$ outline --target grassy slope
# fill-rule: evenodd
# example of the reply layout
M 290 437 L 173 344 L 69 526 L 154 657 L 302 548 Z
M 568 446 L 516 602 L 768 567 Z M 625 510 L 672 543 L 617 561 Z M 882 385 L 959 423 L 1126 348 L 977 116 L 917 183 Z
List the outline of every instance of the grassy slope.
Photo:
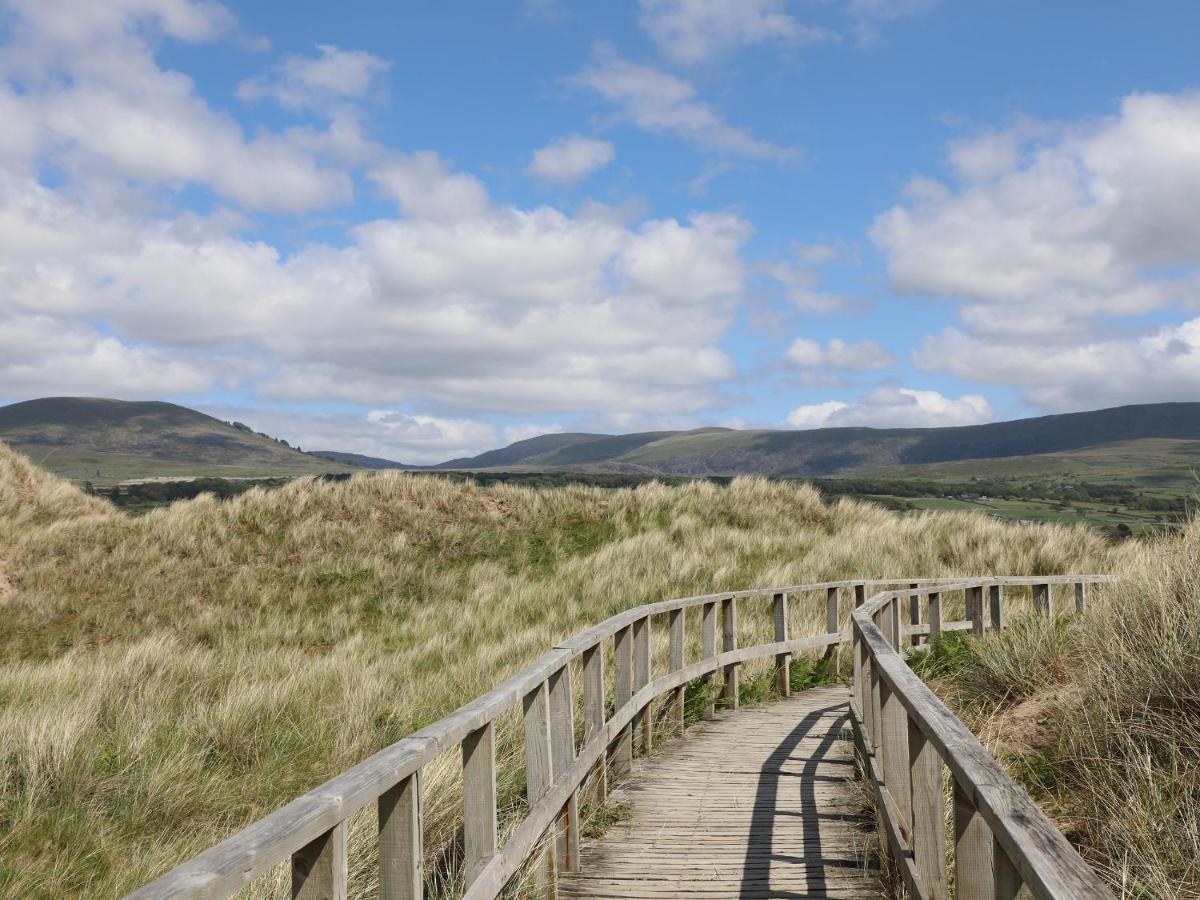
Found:
M 1082 530 L 1013 527 L 972 515 L 893 516 L 880 509 L 848 502 L 826 507 L 808 486 L 742 479 L 726 489 L 703 483 L 632 490 L 488 488 L 389 472 L 332 484 L 297 482 L 270 494 L 256 489 L 230 502 L 190 501 L 133 520 L 87 497 L 0 446 L 0 568 L 11 582 L 0 626 L 0 895 L 21 896 L 118 895 L 484 690 L 562 637 L 629 605 L 689 593 L 832 578 L 1001 571 L 1034 573 L 1107 568 L 1110 549 Z M 431 847 L 447 846 L 455 824 L 454 753 L 427 772 L 427 838 Z M 355 892 L 370 888 L 368 840 L 351 846 Z M 744 641 L 765 639 L 771 625 L 767 608 L 741 615 Z M 798 633 L 821 627 L 821 597 L 794 604 Z M 515 765 L 501 768 L 505 816 L 522 789 Z M 501 723 L 501 755 L 507 761 L 520 753 L 516 719 Z M 355 824 L 355 835 L 370 832 L 369 817 Z
M 974 477 L 1019 479 L 1061 476 L 1094 482 L 1114 481 L 1171 489 L 1194 490 L 1196 482 L 1195 472 L 1200 463 L 1200 441 L 1178 439 L 1148 438 L 1107 443 L 1079 450 L 1017 457 L 983 459 L 869 468 L 855 474 L 865 477 L 913 478 L 962 482 Z
M 1181 535 L 1152 542 L 1126 544 L 1114 552 L 1113 566 L 1121 575 L 1120 589 L 1101 594 L 1084 619 L 1032 620 L 983 642 L 949 646 L 928 665 L 938 690 L 981 735 L 1013 775 L 1046 807 L 1091 861 L 1106 873 L 1118 896 L 1134 898 L 1200 897 L 1200 638 L 1200 522 L 1194 522 Z
M 445 466 L 475 469 L 498 467 L 528 471 L 573 468 L 591 471 L 644 471 L 683 475 L 763 474 L 814 477 L 855 472 L 882 472 L 910 477 L 962 478 L 975 474 L 1081 474 L 1125 479 L 1145 473 L 1175 482 L 1196 462 L 1200 435 L 1200 403 L 1168 403 L 1125 407 L 963 427 L 927 429 L 828 428 L 802 431 L 705 429 L 683 432 L 650 432 L 617 436 L 549 435 L 469 459 L 451 461 Z
M 239 430 L 217 419 L 177 405 L 159 402 L 130 402 L 91 398 L 50 398 L 0 407 L 0 439 L 47 469 L 72 480 L 108 484 L 128 479 L 170 476 L 258 477 L 356 471 L 355 467 L 308 456 L 260 435 Z

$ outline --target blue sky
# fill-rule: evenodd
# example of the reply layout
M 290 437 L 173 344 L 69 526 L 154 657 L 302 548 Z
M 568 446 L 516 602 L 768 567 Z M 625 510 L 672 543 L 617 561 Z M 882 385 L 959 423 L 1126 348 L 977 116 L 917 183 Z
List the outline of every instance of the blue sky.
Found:
M 750 427 L 954 425 L 1135 402 L 1195 399 L 1200 383 L 1200 162 L 1200 7 L 1186 2 L 1026 2 L 1022 0 L 635 0 L 599 3 L 505 0 L 483 3 L 220 3 L 191 0 L 0 0 L 0 401 L 66 394 L 178 400 L 301 443 L 429 463 L 550 430 L 618 431 L 717 424 Z

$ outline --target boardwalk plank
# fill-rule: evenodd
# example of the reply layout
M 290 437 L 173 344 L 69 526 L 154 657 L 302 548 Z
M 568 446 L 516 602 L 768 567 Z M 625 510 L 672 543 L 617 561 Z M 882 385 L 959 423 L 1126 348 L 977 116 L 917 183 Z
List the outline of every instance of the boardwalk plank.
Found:
M 845 737 L 848 691 L 843 685 L 815 688 L 785 700 L 721 715 L 690 730 L 686 741 L 670 741 L 653 757 L 635 761 L 633 775 L 617 796 L 628 806 L 628 818 L 611 826 L 603 837 L 582 844 L 580 869 L 560 882 L 561 897 L 656 898 L 835 898 L 879 900 L 884 894 L 867 847 L 873 838 L 872 819 L 863 807 L 855 784 L 852 743 Z

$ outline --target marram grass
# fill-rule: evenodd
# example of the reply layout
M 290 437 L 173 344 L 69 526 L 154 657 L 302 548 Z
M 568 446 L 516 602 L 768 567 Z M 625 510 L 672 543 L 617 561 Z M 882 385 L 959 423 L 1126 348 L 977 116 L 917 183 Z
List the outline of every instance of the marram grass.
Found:
M 1194 535 L 1141 551 L 1115 551 L 1087 530 L 1011 525 L 969 514 L 894 515 L 875 507 L 844 501 L 827 506 L 809 486 L 742 478 L 724 488 L 701 482 L 674 488 L 653 484 L 631 490 L 490 488 L 399 473 L 365 474 L 337 484 L 301 480 L 274 492 L 255 490 L 225 503 L 201 497 L 133 519 L 55 479 L 0 445 L 0 894 L 17 897 L 113 896 L 132 889 L 372 753 L 475 697 L 563 638 L 631 605 L 682 595 L 841 578 L 1113 570 L 1174 552 Z M 425 772 L 426 840 L 432 871 L 451 879 L 458 808 L 457 758 L 447 753 Z M 515 712 L 500 721 L 502 818 L 513 821 L 521 810 L 520 729 Z M 369 814 L 352 821 L 352 890 L 364 895 L 372 886 Z M 794 634 L 823 629 L 823 603 L 793 603 Z M 770 620 L 747 607 L 741 622 L 745 643 L 765 639 Z M 284 896 L 283 875 L 254 887 L 251 896 Z M 1109 653 L 1097 618 L 1088 653 Z M 1152 623 L 1162 634 L 1178 626 L 1169 615 Z

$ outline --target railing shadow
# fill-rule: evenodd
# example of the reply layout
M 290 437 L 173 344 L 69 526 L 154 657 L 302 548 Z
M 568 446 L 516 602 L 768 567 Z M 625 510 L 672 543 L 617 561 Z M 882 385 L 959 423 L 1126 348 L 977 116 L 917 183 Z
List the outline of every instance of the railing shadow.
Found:
M 817 788 L 821 783 L 844 782 L 845 777 L 819 773 L 819 767 L 839 766 L 844 761 L 828 757 L 829 751 L 841 737 L 849 721 L 847 704 L 834 704 L 809 712 L 768 757 L 761 769 L 755 796 L 748 843 L 743 867 L 741 898 L 789 898 L 826 897 L 830 891 L 826 870 L 860 870 L 864 863 L 857 858 L 827 857 L 822 846 L 821 821 L 864 821 L 864 816 L 818 810 Z M 772 863 L 803 865 L 807 888 L 805 893 L 772 888 L 771 883 Z M 789 848 L 775 848 L 775 829 L 779 819 L 794 820 L 798 816 L 802 820 L 802 846 L 798 855 Z M 801 758 L 793 758 L 793 752 L 819 725 L 823 726 L 820 742 L 812 752 Z M 799 806 L 798 811 L 782 793 L 799 782 Z M 822 724 L 830 714 L 841 710 L 842 714 L 831 725 Z M 799 769 L 788 765 L 802 762 Z M 854 765 L 847 759 L 848 768 Z

